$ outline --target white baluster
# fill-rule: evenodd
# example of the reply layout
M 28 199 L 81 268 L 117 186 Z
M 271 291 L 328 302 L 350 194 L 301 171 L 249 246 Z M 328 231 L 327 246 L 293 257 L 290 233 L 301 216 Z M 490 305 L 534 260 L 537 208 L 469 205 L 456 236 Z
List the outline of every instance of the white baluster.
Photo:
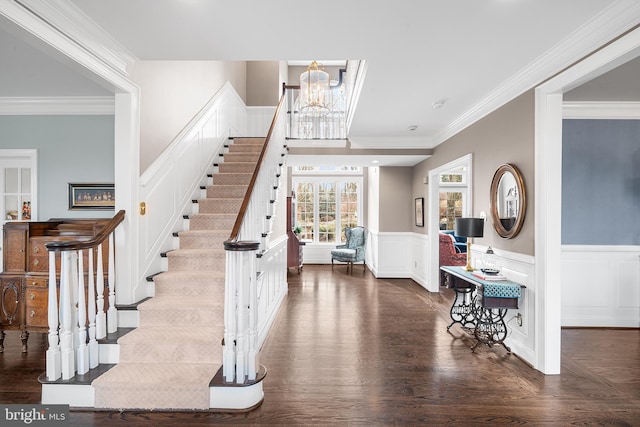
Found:
M 97 309 L 98 311 L 96 319 L 96 334 L 98 340 L 106 337 L 106 315 L 104 307 L 104 275 L 103 268 L 102 245 L 97 245 L 96 274 L 97 302 Z
M 78 277 L 78 339 L 79 345 L 77 351 L 77 370 L 78 374 L 85 374 L 89 369 L 89 350 L 86 344 L 87 335 L 86 320 L 86 305 L 84 279 L 83 250 L 78 250 L 78 267 L 77 271 Z
M 87 299 L 88 309 L 88 315 L 89 329 L 88 327 L 89 342 L 88 346 L 89 352 L 89 368 L 92 369 L 98 366 L 99 362 L 99 346 L 96 337 L 96 298 L 95 285 L 93 261 L 93 248 L 88 248 L 88 295 Z
M 70 262 L 71 252 L 61 252 L 60 294 L 60 331 L 61 353 L 61 365 L 62 379 L 67 380 L 74 376 L 74 372 L 75 360 L 73 348 L 72 322 L 72 294 L 70 286 L 71 260 Z
M 68 251 L 69 259 L 69 287 L 71 298 L 71 322 L 72 346 L 74 353 L 74 371 L 77 371 L 78 366 L 77 365 L 78 360 L 75 356 L 79 347 L 79 331 L 78 322 L 79 317 L 78 313 L 79 311 L 78 300 L 79 296 L 78 291 L 78 260 L 77 251 Z
M 48 291 L 48 324 L 49 328 L 48 339 L 48 349 L 46 353 L 46 374 L 49 381 L 58 380 L 61 376 L 61 356 L 58 333 L 58 307 L 57 294 L 56 271 L 56 253 L 53 251 L 49 251 L 49 268 Z
M 108 274 L 109 298 L 109 306 L 107 314 L 107 318 L 108 326 L 107 331 L 110 333 L 116 333 L 118 325 L 117 319 L 116 300 L 116 283 L 114 257 L 114 233 L 109 234 L 108 259 Z

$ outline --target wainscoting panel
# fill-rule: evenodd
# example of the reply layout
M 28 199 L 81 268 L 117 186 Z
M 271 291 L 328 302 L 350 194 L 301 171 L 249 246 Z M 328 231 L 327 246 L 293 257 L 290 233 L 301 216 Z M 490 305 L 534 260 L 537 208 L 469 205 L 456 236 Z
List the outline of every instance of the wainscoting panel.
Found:
M 247 111 L 247 129 L 245 137 L 266 137 L 267 134 L 275 115 L 276 107 L 256 107 L 252 106 L 250 107 L 246 107 Z
M 288 287 L 286 273 L 287 267 L 287 239 L 285 236 L 272 243 L 261 260 L 259 266 L 261 273 L 258 285 L 258 348 L 261 348 L 274 320 L 280 306 L 284 298 L 288 292 Z
M 562 247 L 562 325 L 581 327 L 640 327 L 640 248 L 635 246 L 578 246 L 568 245 Z
M 417 262 L 414 258 L 412 252 L 412 237 L 415 233 L 395 233 L 383 232 L 377 234 L 378 246 L 378 259 L 376 277 L 383 278 L 407 278 L 412 276 L 412 272 Z
M 146 214 L 140 216 L 140 255 L 141 265 L 136 291 L 136 301 L 148 296 L 146 277 L 161 271 L 161 262 L 160 253 L 174 248 L 172 233 L 183 229 L 182 215 L 192 211 L 191 200 L 200 194 L 199 186 L 206 182 L 206 173 L 211 170 L 213 161 L 221 150 L 228 136 L 229 129 L 243 130 L 247 127 L 246 108 L 232 86 L 228 82 L 192 120 L 170 145 L 152 164 L 140 178 L 139 197 L 146 205 Z
M 534 257 L 502 250 L 492 245 L 493 250 L 498 257 L 497 262 L 508 279 L 526 286 L 519 301 L 519 309 L 509 309 L 505 318 L 508 330 L 508 335 L 505 341 L 512 351 L 531 365 L 535 365 L 535 312 L 536 286 L 534 278 Z M 486 246 L 474 244 L 472 248 L 472 259 L 476 267 L 480 267 L 482 256 L 487 250 Z M 521 325 L 517 318 L 517 314 L 521 314 Z

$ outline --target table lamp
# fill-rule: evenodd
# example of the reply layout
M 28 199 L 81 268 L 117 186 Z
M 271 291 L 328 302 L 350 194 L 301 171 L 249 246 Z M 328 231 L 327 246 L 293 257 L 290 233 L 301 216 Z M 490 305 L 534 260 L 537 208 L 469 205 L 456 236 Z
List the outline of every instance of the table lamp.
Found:
M 467 260 L 466 271 L 474 271 L 471 265 L 471 238 L 478 237 L 483 237 L 484 222 L 484 218 L 455 218 L 454 229 L 454 235 L 467 238 Z

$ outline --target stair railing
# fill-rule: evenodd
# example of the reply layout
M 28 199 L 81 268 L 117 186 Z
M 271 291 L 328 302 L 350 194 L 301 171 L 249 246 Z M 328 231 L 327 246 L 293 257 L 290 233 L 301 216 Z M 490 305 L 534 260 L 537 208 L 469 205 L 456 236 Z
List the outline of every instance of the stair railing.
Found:
M 114 333 L 117 329 L 117 312 L 115 306 L 116 296 L 114 234 L 117 227 L 124 220 L 125 212 L 120 211 L 110 220 L 92 237 L 85 240 L 63 241 L 54 241 L 45 243 L 49 256 L 48 297 L 48 349 L 46 353 L 46 372 L 47 380 L 54 381 L 60 378 L 67 380 L 78 374 L 84 374 L 99 365 L 99 348 L 97 340 L 106 337 L 107 333 Z M 107 270 L 107 281 L 105 285 L 104 263 Z M 104 293 L 107 293 L 108 304 L 106 309 Z M 102 254 L 105 246 L 108 254 Z M 88 282 L 85 287 L 85 276 Z
M 244 199 L 229 239 L 224 244 L 226 255 L 223 361 L 223 376 L 225 382 L 245 383 L 255 380 L 259 369 L 258 356 L 258 328 L 266 320 L 261 318 L 258 308 L 258 284 L 260 267 L 258 261 L 258 255 L 268 249 L 270 235 L 273 225 L 275 207 L 277 203 L 284 157 L 286 153 L 285 136 L 286 117 L 281 113 L 285 99 L 284 95 L 280 100 Z M 282 269 L 286 271 L 286 259 L 282 261 Z

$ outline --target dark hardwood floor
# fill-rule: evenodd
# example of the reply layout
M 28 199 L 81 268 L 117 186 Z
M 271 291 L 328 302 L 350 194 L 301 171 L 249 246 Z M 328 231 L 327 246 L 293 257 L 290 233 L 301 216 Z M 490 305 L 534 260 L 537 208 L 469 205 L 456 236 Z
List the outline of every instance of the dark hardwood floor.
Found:
M 222 424 L 249 425 L 456 425 L 531 425 L 535 426 L 598 425 L 640 426 L 640 330 L 602 329 L 563 329 L 562 373 L 558 376 L 544 376 L 501 347 L 479 347 L 474 354 L 469 349 L 473 343 L 456 325 L 447 333 L 448 311 L 452 295 L 446 288 L 441 294 L 430 294 L 409 279 L 377 280 L 360 266 L 355 266 L 353 275 L 347 274 L 345 266 L 307 266 L 300 275 L 290 269 L 288 295 L 261 352 L 261 361 L 269 369 L 264 385 L 265 398 L 262 405 L 249 413 L 111 412 L 71 411 L 70 419 L 72 426 L 103 426 L 118 423 L 134 426 L 176 426 Z M 5 342 L 6 350 L 0 357 L 0 403 L 39 403 L 41 389 L 36 377 L 44 370 L 45 334 L 31 334 L 29 354 L 20 353 L 19 333 L 8 332 Z

